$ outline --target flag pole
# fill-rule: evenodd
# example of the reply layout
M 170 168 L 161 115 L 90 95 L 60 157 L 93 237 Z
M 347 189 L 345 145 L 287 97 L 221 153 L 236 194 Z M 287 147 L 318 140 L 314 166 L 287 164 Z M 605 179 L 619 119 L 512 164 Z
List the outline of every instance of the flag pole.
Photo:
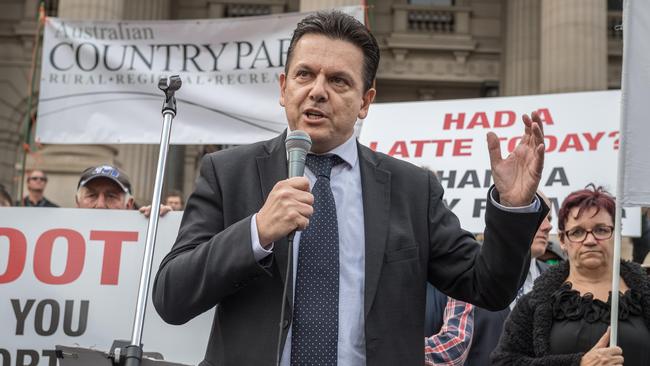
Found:
M 23 198 L 25 181 L 26 165 L 27 156 L 33 149 L 33 137 L 35 121 L 33 114 L 33 94 L 35 89 L 38 59 L 38 55 L 41 43 L 41 34 L 43 29 L 45 17 L 44 3 L 41 1 L 38 9 L 37 28 L 34 37 L 34 43 L 33 47 L 28 88 L 27 105 L 27 110 L 24 122 L 24 129 L 23 136 L 24 140 L 22 146 L 23 151 L 21 169 L 21 182 L 19 186 L 19 201 L 23 206 Z
M 617 172 L 616 197 L 615 215 L 614 222 L 614 244 L 612 270 L 611 302 L 610 315 L 610 347 L 617 347 L 618 331 L 619 302 L 620 280 L 621 243 L 622 241 L 621 226 L 623 206 L 622 205 L 623 195 L 625 151 L 625 128 L 626 122 L 625 109 L 622 102 L 626 99 L 626 91 L 625 84 L 627 72 L 627 63 L 624 55 L 622 64 L 621 87 L 620 113 L 619 126 L 619 140 Z M 630 2 L 624 1 L 623 24 L 628 20 Z M 623 55 L 627 54 L 628 42 L 625 42 L 625 31 L 623 34 Z

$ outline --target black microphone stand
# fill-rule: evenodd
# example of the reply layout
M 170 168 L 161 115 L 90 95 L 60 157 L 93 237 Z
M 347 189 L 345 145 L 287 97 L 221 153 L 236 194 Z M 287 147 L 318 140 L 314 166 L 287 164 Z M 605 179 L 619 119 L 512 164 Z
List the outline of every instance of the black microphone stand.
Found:
M 280 366 L 283 351 L 282 346 L 282 339 L 284 327 L 284 322 L 292 318 L 292 314 L 287 314 L 286 309 L 287 306 L 288 286 L 289 281 L 292 280 L 293 264 L 293 243 L 296 231 L 292 231 L 287 237 L 288 244 L 287 247 L 287 267 L 284 282 L 283 293 L 282 298 L 280 319 L 278 333 L 278 337 L 276 353 L 276 365 Z

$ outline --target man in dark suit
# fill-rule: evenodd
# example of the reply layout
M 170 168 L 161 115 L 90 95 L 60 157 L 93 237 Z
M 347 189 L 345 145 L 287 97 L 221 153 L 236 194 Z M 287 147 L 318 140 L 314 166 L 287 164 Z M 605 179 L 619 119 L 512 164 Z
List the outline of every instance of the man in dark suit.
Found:
M 549 244 L 549 235 L 552 228 L 551 222 L 552 218 L 549 211 L 536 233 L 530 247 L 531 262 L 524 283 L 517 292 L 517 296 L 513 302 L 507 307 L 501 310 L 493 311 L 479 307 L 475 308 L 474 317 L 473 339 L 469 351 L 465 366 L 481 366 L 489 364 L 489 356 L 496 347 L 502 332 L 505 321 L 519 298 L 532 290 L 534 281 L 550 266 L 546 263 L 537 259 L 545 253 Z M 538 196 L 541 197 L 549 207 L 551 203 L 543 193 L 538 191 Z
M 457 217 L 443 205 L 443 189 L 430 172 L 359 145 L 353 135 L 356 118 L 365 118 L 376 93 L 373 84 L 379 60 L 379 48 L 375 39 L 360 22 L 337 11 L 308 16 L 299 23 L 291 40 L 284 73 L 280 77 L 280 103 L 285 108 L 289 129 L 307 131 L 313 142 L 304 177 L 287 178 L 287 156 L 284 144 L 285 134 L 271 140 L 207 155 L 203 160 L 195 191 L 188 200 L 176 243 L 160 265 L 153 291 L 154 306 L 164 320 L 179 325 L 217 305 L 213 329 L 202 365 L 275 365 L 278 340 L 282 365 L 423 365 L 424 359 L 422 345 L 426 281 L 455 298 L 493 309 L 503 308 L 514 298 L 528 268 L 529 244 L 548 209 L 535 195 L 543 165 L 543 134 L 538 116 L 524 117 L 525 131 L 521 144 L 506 159 L 502 159 L 497 135 L 488 134 L 489 152 L 496 188 L 490 190 L 486 218 L 487 229 L 482 250 L 470 233 L 461 229 Z M 287 275 L 287 235 L 296 230 L 293 267 Z M 288 284 L 284 321 L 280 324 L 285 276 Z

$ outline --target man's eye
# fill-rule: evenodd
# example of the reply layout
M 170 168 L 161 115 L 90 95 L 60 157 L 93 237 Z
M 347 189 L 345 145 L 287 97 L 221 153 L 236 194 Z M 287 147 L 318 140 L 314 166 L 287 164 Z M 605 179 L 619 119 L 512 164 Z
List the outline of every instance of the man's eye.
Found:
M 338 77 L 333 77 L 330 79 L 332 83 L 338 86 L 343 86 L 347 84 L 345 79 Z
M 309 75 L 308 71 L 304 70 L 299 70 L 298 72 L 297 70 L 296 76 L 301 77 L 305 77 Z

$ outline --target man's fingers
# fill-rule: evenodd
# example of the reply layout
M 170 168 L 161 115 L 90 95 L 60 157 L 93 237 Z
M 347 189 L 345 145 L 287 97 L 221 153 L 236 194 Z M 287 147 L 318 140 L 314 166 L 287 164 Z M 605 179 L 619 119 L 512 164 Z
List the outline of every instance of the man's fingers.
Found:
M 543 124 L 539 115 L 537 112 L 533 111 L 531 114 L 531 117 L 532 121 L 536 123 L 539 127 L 543 136 Z
M 524 132 L 524 136 L 530 136 L 531 132 L 532 121 L 530 117 L 526 114 L 525 113 L 522 117 L 522 121 L 524 122 L 525 128 Z
M 537 144 L 542 144 L 544 143 L 544 139 L 543 130 L 541 126 L 541 124 L 535 123 L 534 122 L 532 127 L 533 137 L 533 141 Z
M 302 216 L 306 218 L 310 218 L 313 214 L 314 210 L 312 205 L 310 204 L 299 204 L 296 208 L 297 212 Z
M 488 153 L 489 151 L 490 163 L 492 168 L 499 164 L 502 159 L 500 144 L 500 142 L 496 134 L 492 132 L 488 132 L 487 135 Z
M 287 183 L 290 187 L 304 191 L 309 191 L 309 180 L 305 177 L 294 177 L 286 180 Z
M 148 218 L 151 212 L 151 207 L 150 205 L 148 206 L 144 206 L 139 209 L 139 212 L 143 214 L 146 218 Z
M 541 144 L 536 147 L 535 152 L 537 158 L 535 161 L 535 170 L 541 175 L 544 166 L 545 146 L 546 145 Z
M 166 215 L 167 213 L 172 211 L 172 208 L 170 206 L 161 204 L 160 208 L 160 212 L 159 214 L 161 217 Z

